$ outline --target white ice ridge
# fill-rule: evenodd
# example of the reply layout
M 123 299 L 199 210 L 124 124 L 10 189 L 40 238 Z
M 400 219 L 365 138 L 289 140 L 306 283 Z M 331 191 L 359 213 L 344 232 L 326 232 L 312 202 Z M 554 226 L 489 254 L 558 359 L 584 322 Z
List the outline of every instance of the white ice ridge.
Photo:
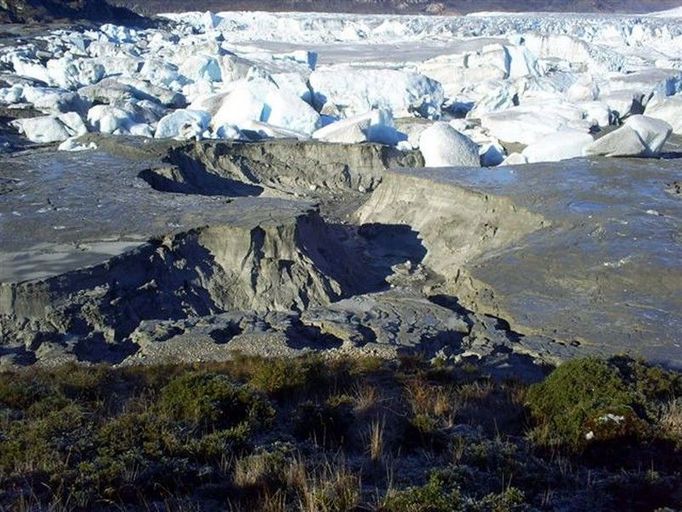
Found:
M 79 147 L 71 140 L 87 131 L 155 138 L 252 140 L 276 137 L 319 140 L 330 143 L 382 142 L 402 150 L 422 149 L 430 164 L 473 165 L 477 153 L 485 167 L 512 162 L 552 161 L 583 156 L 587 153 L 656 155 L 669 131 L 653 121 L 644 123 L 657 134 L 653 144 L 642 138 L 643 121 L 628 121 L 641 113 L 653 120 L 665 121 L 674 133 L 682 132 L 682 8 L 643 16 L 580 14 L 518 14 L 483 13 L 461 17 L 239 12 L 167 14 L 170 24 L 142 30 L 107 24 L 93 30 L 56 30 L 41 37 L 42 41 L 0 48 L 0 105 L 14 109 L 34 109 L 40 116 L 18 115 L 13 127 L 36 144 L 55 144 L 69 139 L 64 148 Z M 593 143 L 624 123 L 632 145 L 626 148 L 611 148 L 618 135 Z M 443 120 L 450 124 L 430 131 L 428 127 Z

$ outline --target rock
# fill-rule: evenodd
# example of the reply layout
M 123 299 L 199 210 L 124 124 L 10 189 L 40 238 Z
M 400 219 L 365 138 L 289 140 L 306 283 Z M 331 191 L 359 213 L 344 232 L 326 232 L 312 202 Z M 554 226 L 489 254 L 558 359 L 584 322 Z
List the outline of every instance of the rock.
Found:
M 89 110 L 87 117 L 88 122 L 94 130 L 102 133 L 115 134 L 120 134 L 129 133 L 129 129 L 134 123 L 131 112 L 120 108 L 108 105 L 96 105 Z
M 564 131 L 548 136 L 537 142 L 526 147 L 522 153 L 528 163 L 543 162 L 554 162 L 583 156 L 585 150 L 594 140 L 590 134 L 575 131 Z
M 546 99 L 528 102 L 524 105 L 497 112 L 486 113 L 481 116 L 481 125 L 489 131 L 495 138 L 508 143 L 518 143 L 529 145 L 559 131 L 574 130 L 585 133 L 589 132 L 591 125 L 589 121 L 585 120 L 585 112 L 577 106 L 561 100 L 546 101 Z
M 438 122 L 421 132 L 419 143 L 419 148 L 424 158 L 426 167 L 446 167 L 451 166 L 480 167 L 480 163 L 478 146 L 466 136 L 461 134 L 445 122 Z
M 261 79 L 235 81 L 227 86 L 227 92 L 205 97 L 192 103 L 189 108 L 205 110 L 212 114 L 212 126 L 216 129 L 221 126 L 232 125 L 239 127 L 252 122 L 262 122 L 281 129 L 304 134 L 310 136 L 317 127 L 320 116 L 312 107 L 300 98 L 284 90 L 279 89 L 273 82 Z
M 500 165 L 504 166 L 523 165 L 528 163 L 527 158 L 521 153 L 516 152 L 510 154 Z
M 376 187 L 387 167 L 423 167 L 423 161 L 419 152 L 400 153 L 385 145 L 371 143 L 359 144 L 330 144 L 316 141 L 277 140 L 273 139 L 255 143 L 205 142 L 172 153 L 168 159 L 181 165 L 189 159 L 201 162 L 208 168 L 216 170 L 221 176 L 236 181 L 245 181 L 254 186 L 264 187 L 290 195 L 313 191 L 341 196 L 362 189 L 368 192 Z
M 104 78 L 105 72 L 104 66 L 95 59 L 73 59 L 68 57 L 64 57 L 59 59 L 52 59 L 48 61 L 46 65 L 50 83 L 67 90 L 75 90 L 81 87 L 95 83 Z
M 93 150 L 97 149 L 96 143 L 92 142 L 87 143 L 83 144 L 78 141 L 78 137 L 72 137 L 62 142 L 58 147 L 58 151 L 80 151 Z
M 672 127 L 664 121 L 640 115 L 629 117 L 624 126 L 594 141 L 585 151 L 585 155 L 600 155 L 614 157 L 635 156 L 652 157 L 658 154 L 672 132 Z
M 16 128 L 27 137 L 30 141 L 38 143 L 45 143 L 62 142 L 73 136 L 79 136 L 87 133 L 87 129 L 79 115 L 73 112 L 71 113 L 33 118 L 29 118 L 19 119 L 11 122 L 11 125 Z
M 311 138 L 326 142 L 348 144 L 366 142 L 375 142 L 392 145 L 397 144 L 401 138 L 393 125 L 393 120 L 389 111 L 375 110 L 370 112 L 334 122 L 314 132 Z
M 26 23 L 34 21 L 45 21 L 57 18 L 65 18 L 98 21 L 115 20 L 120 23 L 124 21 L 131 23 L 144 21 L 142 17 L 127 9 L 113 6 L 102 0 L 62 0 L 58 2 L 47 0 L 12 0 L 0 3 L 0 19 L 12 23 Z
M 211 116 L 207 112 L 188 109 L 179 109 L 164 117 L 159 122 L 155 134 L 155 138 L 171 138 L 184 140 L 191 139 L 199 139 L 203 137 L 211 122 Z
M 348 192 L 361 186 L 371 191 L 388 165 L 398 165 L 394 153 L 379 145 L 330 145 L 316 142 L 208 143 L 179 145 L 163 141 L 138 142 L 118 137 L 88 137 L 78 141 L 85 146 L 96 139 L 99 147 L 83 158 L 64 152 L 39 152 L 6 159 L 0 216 L 3 220 L 0 248 L 0 345 L 28 342 L 41 332 L 72 336 L 96 352 L 103 337 L 114 344 L 124 340 L 143 320 L 196 318 L 225 311 L 259 313 L 299 311 L 338 300 L 384 277 L 355 256 L 353 245 L 341 246 L 336 227 L 325 224 L 312 201 L 258 197 L 266 186 L 292 195 L 318 183 L 321 191 Z M 258 185 L 236 180 L 248 176 Z
M 321 110 L 327 102 L 331 102 L 342 108 L 346 116 L 358 115 L 373 109 L 381 109 L 390 110 L 395 117 L 409 116 L 415 113 L 427 118 L 439 118 L 441 111 L 441 106 L 444 100 L 444 91 L 439 83 L 420 74 L 390 69 L 374 69 L 356 68 L 346 65 L 339 65 L 316 69 L 310 76 L 309 81 L 313 93 L 314 103 L 317 109 Z
M 217 59 L 211 56 L 205 55 L 195 55 L 185 60 L 179 67 L 179 73 L 188 79 L 194 81 L 205 80 L 211 82 L 218 82 L 222 81 L 222 74 L 221 67 Z
M 675 95 L 677 96 L 665 97 L 655 96 L 647 105 L 645 113 L 646 116 L 664 121 L 671 125 L 674 134 L 682 134 L 682 95 Z
M 480 147 L 479 153 L 482 167 L 493 167 L 501 164 L 505 159 L 505 153 L 504 149 L 500 144 L 490 143 Z
M 183 95 L 160 86 L 155 86 L 148 82 L 141 80 L 125 77 L 107 78 L 95 84 L 84 87 L 78 90 L 78 94 L 93 103 L 117 104 L 134 101 L 150 101 L 165 106 L 178 108 L 185 106 L 186 101 Z

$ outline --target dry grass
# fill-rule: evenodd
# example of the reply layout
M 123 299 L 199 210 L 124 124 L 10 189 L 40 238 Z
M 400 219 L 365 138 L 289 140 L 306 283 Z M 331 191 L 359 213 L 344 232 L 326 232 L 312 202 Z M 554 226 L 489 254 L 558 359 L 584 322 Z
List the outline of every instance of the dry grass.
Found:
M 370 425 L 368 440 L 368 451 L 372 462 L 375 463 L 379 462 L 383 460 L 384 452 L 385 421 L 383 417 L 382 419 L 375 419 Z
M 379 403 L 381 398 L 379 391 L 375 386 L 366 384 L 355 384 L 351 390 L 351 394 L 353 401 L 355 414 L 365 414 L 375 409 Z
M 290 464 L 287 471 L 287 483 L 290 489 L 294 490 L 298 496 L 298 507 L 301 512 L 343 512 L 352 510 L 360 503 L 360 481 L 359 476 L 350 470 L 343 459 L 330 462 L 325 461 L 312 468 L 308 468 L 302 460 L 298 459 Z
M 406 382 L 406 393 L 409 404 L 415 416 L 427 416 L 436 419 L 444 426 L 449 427 L 454 425 L 456 416 L 461 404 L 461 401 L 454 386 L 447 386 L 433 385 L 421 379 L 414 379 Z
M 671 400 L 665 407 L 660 420 L 660 425 L 664 435 L 674 441 L 679 445 L 682 445 L 682 401 L 678 400 Z
M 235 461 L 233 480 L 236 486 L 244 488 L 266 486 L 274 480 L 280 479 L 281 465 L 271 454 L 266 453 L 244 457 Z

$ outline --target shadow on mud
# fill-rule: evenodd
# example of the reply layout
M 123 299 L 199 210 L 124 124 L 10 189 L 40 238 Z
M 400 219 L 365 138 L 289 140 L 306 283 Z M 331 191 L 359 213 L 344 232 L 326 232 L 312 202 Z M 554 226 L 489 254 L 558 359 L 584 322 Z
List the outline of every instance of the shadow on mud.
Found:
M 138 176 L 145 181 L 155 190 L 162 192 L 211 196 L 225 196 L 232 197 L 259 196 L 264 188 L 213 174 L 197 165 L 183 168 L 177 167 L 166 167 L 144 170 Z
M 408 225 L 378 224 L 371 223 L 360 226 L 334 225 L 330 227 L 336 235 L 348 249 L 349 264 L 353 266 L 356 276 L 355 283 L 352 287 L 353 295 L 376 292 L 386 290 L 389 286 L 387 278 L 393 274 L 395 266 L 409 262 L 413 265 L 421 263 L 428 252 L 419 238 L 419 234 Z
M 290 326 L 286 329 L 287 341 L 287 345 L 292 348 L 300 350 L 308 348 L 315 350 L 328 350 L 341 348 L 343 340 L 329 333 L 325 333 L 318 327 L 303 324 L 299 319 Z

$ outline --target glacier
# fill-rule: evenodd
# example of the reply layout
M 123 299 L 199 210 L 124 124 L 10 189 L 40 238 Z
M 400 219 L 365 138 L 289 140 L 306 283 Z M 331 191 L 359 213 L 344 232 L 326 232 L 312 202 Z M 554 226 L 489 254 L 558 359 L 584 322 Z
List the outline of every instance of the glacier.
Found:
M 503 161 L 552 161 L 583 156 L 603 137 L 635 116 L 644 116 L 647 126 L 660 128 L 653 137 L 664 142 L 670 132 L 679 134 L 682 126 L 682 28 L 679 9 L 647 15 L 618 15 L 531 13 L 517 14 L 481 13 L 465 16 L 418 16 L 243 12 L 193 12 L 161 15 L 165 22 L 153 28 L 139 29 L 108 24 L 96 28 L 52 30 L 31 42 L 0 48 L 0 105 L 11 109 L 31 109 L 40 114 L 12 124 L 36 144 L 61 143 L 88 131 L 155 138 L 255 140 L 265 138 L 315 139 L 328 142 L 379 142 L 403 149 L 419 149 L 421 132 L 430 124 L 446 122 L 469 143 L 476 145 L 484 166 L 500 165 Z M 640 142 L 642 155 L 655 156 L 663 145 Z

